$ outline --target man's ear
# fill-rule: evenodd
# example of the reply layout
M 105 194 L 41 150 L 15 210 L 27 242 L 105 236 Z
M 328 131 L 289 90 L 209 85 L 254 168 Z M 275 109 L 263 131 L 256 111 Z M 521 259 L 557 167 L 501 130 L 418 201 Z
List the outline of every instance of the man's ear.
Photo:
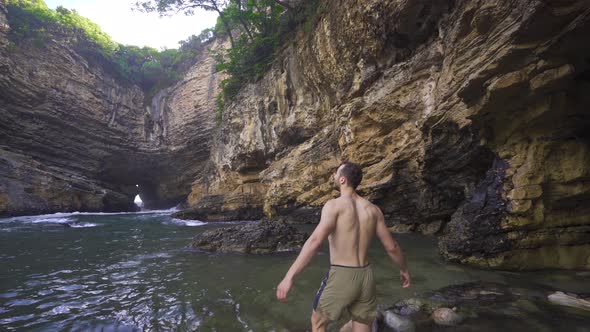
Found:
M 340 176 L 339 178 L 339 182 L 340 184 L 344 184 L 346 182 L 346 178 L 344 176 Z

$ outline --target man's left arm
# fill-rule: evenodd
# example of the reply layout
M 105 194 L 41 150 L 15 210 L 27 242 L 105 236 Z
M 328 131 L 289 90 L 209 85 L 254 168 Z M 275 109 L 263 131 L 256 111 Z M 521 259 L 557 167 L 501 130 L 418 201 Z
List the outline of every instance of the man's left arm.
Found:
M 333 201 L 329 201 L 323 206 L 320 222 L 314 231 L 304 244 L 300 253 L 295 261 L 292 265 L 279 285 L 278 284 L 276 295 L 279 301 L 286 302 L 287 294 L 292 286 L 294 277 L 302 271 L 309 263 L 320 247 L 322 243 L 331 233 L 335 228 L 337 216 Z

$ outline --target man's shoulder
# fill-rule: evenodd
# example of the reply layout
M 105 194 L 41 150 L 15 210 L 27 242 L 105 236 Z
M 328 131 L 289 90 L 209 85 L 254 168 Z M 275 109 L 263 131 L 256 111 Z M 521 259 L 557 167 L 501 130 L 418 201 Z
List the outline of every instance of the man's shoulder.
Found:
M 343 203 L 341 197 L 336 198 L 330 199 L 324 204 L 324 208 L 331 209 L 335 209 L 339 208 L 342 204 Z
M 365 209 L 375 216 L 382 214 L 381 209 L 375 204 L 364 198 L 362 198 Z
M 336 198 L 332 199 L 330 199 L 324 203 L 323 208 L 324 209 L 326 209 L 331 210 L 336 208 L 338 204 L 338 199 Z
M 333 211 L 338 211 L 344 208 L 346 208 L 348 202 L 346 198 L 341 197 L 337 197 L 339 198 L 334 198 L 329 200 L 324 204 L 324 208 Z
M 341 207 L 346 208 L 351 202 L 350 198 L 338 197 L 339 198 L 334 198 L 327 201 L 324 206 L 327 207 L 336 209 Z M 357 200 L 360 201 L 362 207 L 367 210 L 378 213 L 381 212 L 380 208 L 365 198 L 358 196 Z
M 365 209 L 373 209 L 378 208 L 377 206 L 367 199 L 359 195 L 358 197 L 357 195 L 357 199 Z
M 339 198 L 333 198 L 331 199 L 330 199 L 324 203 L 324 206 L 328 206 L 336 204 L 336 203 L 338 199 Z

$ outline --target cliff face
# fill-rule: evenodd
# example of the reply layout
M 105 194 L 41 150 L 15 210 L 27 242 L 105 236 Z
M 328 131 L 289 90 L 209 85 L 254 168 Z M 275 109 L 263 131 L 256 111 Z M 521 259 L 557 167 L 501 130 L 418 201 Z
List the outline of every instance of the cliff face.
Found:
M 324 3 L 327 7 L 310 34 L 300 30 L 293 42 L 285 46 L 271 69 L 262 80 L 243 89 L 235 102 L 226 107 L 219 133 L 214 141 L 208 175 L 194 182 L 189 199 L 193 214 L 214 219 L 268 217 L 300 221 L 317 220 L 319 207 L 335 194 L 328 179 L 343 158 L 362 164 L 365 176 L 359 190 L 384 210 L 388 224 L 408 224 L 420 231 L 440 234 L 440 251 L 450 259 L 487 267 L 532 269 L 549 267 L 590 268 L 590 213 L 587 202 L 590 197 L 590 168 L 588 99 L 590 46 L 583 41 L 590 28 L 588 3 L 584 1 L 365 1 L 345 0 Z
M 8 37 L 9 25 L 4 7 L 0 6 L 0 111 L 2 118 L 0 126 L 0 215 L 29 214 L 63 211 L 123 211 L 134 210 L 133 198 L 139 191 L 147 208 L 171 207 L 185 199 L 190 190 L 190 183 L 202 173 L 204 163 L 208 159 L 212 136 L 209 131 L 215 126 L 214 98 L 220 77 L 212 73 L 213 59 L 205 53 L 197 64 L 190 69 L 183 81 L 159 93 L 150 101 L 145 101 L 143 92 L 135 86 L 118 81 L 104 67 L 83 57 L 59 38 L 44 41 L 41 46 L 29 40 L 13 41 Z
M 214 60 L 206 51 L 179 84 L 159 92 L 149 102 L 138 88 L 118 81 L 100 66 L 95 65 L 59 40 L 50 40 L 40 47 L 31 42 L 15 44 L 9 40 L 5 9 L 0 5 L 0 190 L 0 215 L 80 210 L 91 211 L 131 210 L 133 197 L 138 191 L 149 208 L 169 207 L 185 200 L 191 208 L 180 215 L 207 220 L 258 219 L 264 217 L 292 222 L 317 222 L 321 205 L 336 194 L 329 179 L 343 158 L 362 164 L 365 175 L 359 191 L 383 209 L 388 223 L 440 236 L 440 253 L 452 260 L 493 268 L 590 268 L 590 167 L 589 134 L 590 45 L 585 42 L 590 29 L 590 5 L 585 1 L 496 0 L 492 1 L 377 1 L 344 0 L 323 2 L 311 31 L 301 30 L 279 53 L 272 67 L 259 82 L 245 86 L 234 102 L 228 105 L 216 131 L 214 102 L 221 77 L 213 72 Z M 224 47 L 220 41 L 210 47 Z
M 136 149 L 130 138 L 141 135 L 141 126 L 140 118 L 143 95 L 139 89 L 123 87 L 98 68 L 92 66 L 83 58 L 72 50 L 58 42 L 48 42 L 43 48 L 27 43 L 17 45 L 9 41 L 4 33 L 0 53 L 0 66 L 2 73 L 0 80 L 0 111 L 2 115 L 0 165 L 1 185 L 0 211 L 4 214 L 35 213 L 55 211 L 82 210 L 130 210 L 134 188 L 124 186 L 133 183 L 112 184 L 106 171 L 114 160 L 127 160 L 124 156 Z
M 213 136 L 213 130 L 216 126 L 216 108 L 215 97 L 219 92 L 221 75 L 214 72 L 215 60 L 206 50 L 185 75 L 182 81 L 171 87 L 160 91 L 146 107 L 145 120 L 145 139 L 158 147 L 157 152 L 150 151 L 150 163 L 155 166 L 146 172 L 149 179 L 140 184 L 141 197 L 151 208 L 168 207 L 186 201 L 188 195 L 191 191 L 191 185 L 193 181 L 202 181 L 204 172 L 207 168 Z M 220 47 L 228 47 L 221 41 L 215 41 L 209 48 L 216 49 Z M 146 165 L 140 166 L 135 172 L 145 173 Z

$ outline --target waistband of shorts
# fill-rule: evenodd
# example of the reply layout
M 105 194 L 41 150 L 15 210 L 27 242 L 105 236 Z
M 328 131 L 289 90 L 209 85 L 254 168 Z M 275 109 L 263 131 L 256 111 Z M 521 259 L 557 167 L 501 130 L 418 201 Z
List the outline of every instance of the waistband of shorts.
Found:
M 332 264 L 331 263 L 330 268 L 338 268 L 356 270 L 360 270 L 370 268 L 371 266 L 372 265 L 368 264 L 364 266 L 350 266 L 334 264 Z

